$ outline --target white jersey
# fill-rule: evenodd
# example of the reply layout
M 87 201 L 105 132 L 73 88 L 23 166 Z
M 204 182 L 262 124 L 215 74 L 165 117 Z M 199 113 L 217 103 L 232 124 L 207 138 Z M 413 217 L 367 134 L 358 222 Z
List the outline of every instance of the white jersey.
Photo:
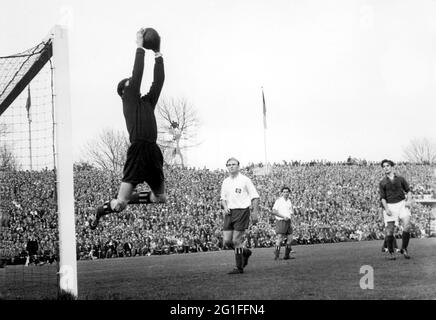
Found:
M 293 211 L 292 203 L 290 199 L 288 198 L 286 201 L 284 197 L 279 197 L 275 202 L 273 206 L 273 210 L 277 210 L 279 214 L 289 218 L 291 218 L 291 215 Z M 284 218 L 277 216 L 274 217 L 278 220 L 283 220 Z
M 248 208 L 251 204 L 252 199 L 259 198 L 259 195 L 251 180 L 243 174 L 239 173 L 235 178 L 230 176 L 224 179 L 221 190 L 221 200 L 225 200 L 229 209 L 243 209 Z

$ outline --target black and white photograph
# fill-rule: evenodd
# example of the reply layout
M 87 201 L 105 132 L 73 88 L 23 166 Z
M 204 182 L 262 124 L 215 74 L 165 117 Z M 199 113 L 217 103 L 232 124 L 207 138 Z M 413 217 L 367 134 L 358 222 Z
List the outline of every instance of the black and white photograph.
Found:
M 149 309 L 158 302 L 161 318 L 177 319 L 246 316 L 261 318 L 273 314 L 271 303 L 310 300 L 436 300 L 436 0 L 188 0 L 184 1 L 16 0 L 0 3 L 0 302 L 77 300 L 86 301 L 143 301 Z

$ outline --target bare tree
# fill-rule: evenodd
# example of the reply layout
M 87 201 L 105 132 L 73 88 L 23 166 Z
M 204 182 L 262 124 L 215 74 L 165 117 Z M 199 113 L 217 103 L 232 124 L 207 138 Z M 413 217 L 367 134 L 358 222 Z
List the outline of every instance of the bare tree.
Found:
M 423 164 L 432 164 L 436 163 L 436 144 L 432 141 L 426 138 L 414 138 L 404 150 L 404 155 L 405 159 L 409 162 Z
M 18 161 L 16 157 L 12 151 L 10 147 L 9 147 L 5 144 L 4 144 L 0 146 L 0 170 L 15 170 L 19 169 L 19 166 Z
M 7 125 L 8 124 L 2 123 L 0 123 L 0 137 L 5 136 L 6 136 L 9 132 Z
M 113 129 L 109 129 L 105 128 L 97 138 L 87 143 L 85 147 L 85 152 L 86 160 L 92 163 L 97 167 L 112 172 L 121 172 L 123 168 L 126 158 L 127 150 L 129 146 L 129 141 L 126 133 L 122 131 L 117 131 Z
M 163 151 L 166 163 L 175 164 L 177 156 L 179 157 L 181 165 L 184 166 L 184 159 L 183 152 L 187 149 L 200 144 L 196 142 L 197 133 L 200 123 L 197 113 L 193 106 L 184 98 L 162 98 L 157 105 L 158 117 L 157 117 L 159 129 L 158 143 Z
M 3 170 L 15 170 L 19 168 L 19 164 L 17 159 L 13 152 L 11 147 L 3 141 L 1 141 L 0 150 L 0 169 Z M 8 125 L 4 123 L 0 123 L 0 137 L 6 137 L 9 133 Z

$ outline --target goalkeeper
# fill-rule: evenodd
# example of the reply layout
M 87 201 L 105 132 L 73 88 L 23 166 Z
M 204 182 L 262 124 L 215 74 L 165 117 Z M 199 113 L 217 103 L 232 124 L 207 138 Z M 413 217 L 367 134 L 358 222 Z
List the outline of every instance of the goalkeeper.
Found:
M 163 60 L 160 50 L 160 37 L 154 29 L 149 28 L 145 29 L 141 28 L 136 35 L 137 46 L 132 74 L 130 78 L 123 79 L 118 85 L 117 91 L 122 100 L 124 115 L 131 145 L 128 149 L 126 162 L 124 166 L 122 182 L 116 199 L 109 200 L 97 208 L 95 215 L 90 216 L 89 225 L 93 231 L 98 225 L 99 221 L 103 216 L 111 213 L 123 211 L 128 204 L 166 203 L 166 198 L 163 165 L 163 155 L 157 143 L 157 127 L 154 111 L 163 86 L 165 76 Z M 145 47 L 155 52 L 155 58 L 153 82 L 147 95 L 141 96 L 140 89 L 143 75 Z M 149 186 L 152 192 L 135 192 L 136 186 L 145 181 Z

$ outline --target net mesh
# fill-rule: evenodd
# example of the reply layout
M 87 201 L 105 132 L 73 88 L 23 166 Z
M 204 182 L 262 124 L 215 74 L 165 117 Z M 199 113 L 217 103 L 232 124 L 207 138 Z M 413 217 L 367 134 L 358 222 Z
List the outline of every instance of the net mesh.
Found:
M 57 288 L 57 278 L 56 273 L 57 265 L 58 239 L 56 193 L 56 185 L 53 83 L 53 68 L 47 53 L 51 46 L 51 42 L 43 42 L 35 47 L 18 54 L 0 58 L 0 207 L 0 257 L 1 263 L 0 288 L 8 288 L 7 292 L 0 291 L 1 295 L 13 299 L 26 299 L 28 292 L 25 287 L 30 283 L 41 283 L 41 298 L 56 298 Z

